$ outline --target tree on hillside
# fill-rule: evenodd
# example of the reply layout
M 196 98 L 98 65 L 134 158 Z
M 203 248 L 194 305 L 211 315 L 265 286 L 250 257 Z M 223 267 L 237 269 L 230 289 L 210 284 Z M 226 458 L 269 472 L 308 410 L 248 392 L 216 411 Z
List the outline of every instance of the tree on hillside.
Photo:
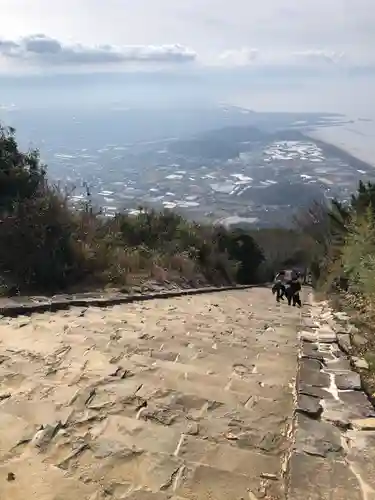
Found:
M 357 193 L 352 195 L 351 200 L 351 207 L 357 215 L 364 215 L 370 206 L 375 213 L 375 184 L 370 182 L 365 183 L 360 180 Z
M 5 128 L 0 125 L 0 212 L 11 212 L 14 208 L 16 203 L 34 198 L 37 194 L 45 186 L 45 169 L 40 161 L 38 151 L 34 150 L 24 153 L 20 152 L 15 137 L 15 130 L 12 128 Z
M 262 251 L 256 242 L 249 233 L 240 229 L 236 229 L 232 231 L 228 231 L 223 228 L 218 228 L 216 237 L 217 239 L 220 251 L 228 253 L 229 260 L 230 259 L 238 262 L 237 274 L 237 282 L 243 284 L 247 284 L 256 282 L 258 278 L 258 271 L 259 267 L 265 259 Z
M 9 288 L 26 288 L 57 289 L 62 288 L 71 281 L 73 273 L 77 280 L 84 271 L 74 234 L 77 226 L 64 198 L 47 184 L 45 167 L 40 161 L 38 151 L 21 152 L 17 143 L 14 129 L 0 127 L 0 284 Z
M 357 192 L 351 196 L 350 204 L 344 204 L 335 199 L 325 203 L 315 203 L 306 211 L 299 214 L 296 219 L 296 223 L 300 230 L 311 239 L 314 244 L 311 260 L 311 265 L 316 278 L 323 277 L 326 281 L 330 275 L 329 281 L 335 280 L 347 275 L 350 267 L 343 264 L 344 250 L 347 261 L 348 243 L 350 248 L 354 248 L 352 242 L 356 240 L 354 236 L 358 231 L 365 235 L 367 225 L 369 234 L 370 234 L 369 212 L 375 214 L 375 183 L 359 181 Z

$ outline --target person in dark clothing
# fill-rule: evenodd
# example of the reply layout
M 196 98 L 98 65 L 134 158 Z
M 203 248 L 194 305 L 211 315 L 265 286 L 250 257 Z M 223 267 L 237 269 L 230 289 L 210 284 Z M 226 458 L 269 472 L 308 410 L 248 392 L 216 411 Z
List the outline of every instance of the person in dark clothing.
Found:
M 284 300 L 285 291 L 286 291 L 284 282 L 285 274 L 283 270 L 276 275 L 274 284 L 272 288 L 272 293 L 277 295 L 276 296 L 276 301 L 280 303 L 280 300 Z
M 286 287 L 286 292 L 285 292 L 289 306 L 291 305 L 296 306 L 297 304 L 300 308 L 302 306 L 300 296 L 301 287 L 302 289 L 299 279 L 295 278 L 288 282 L 288 283 Z
M 279 302 L 281 301 L 279 300 L 284 300 L 285 291 L 285 285 L 279 280 L 277 281 L 276 281 L 272 288 L 273 295 L 274 294 L 276 294 L 276 301 Z

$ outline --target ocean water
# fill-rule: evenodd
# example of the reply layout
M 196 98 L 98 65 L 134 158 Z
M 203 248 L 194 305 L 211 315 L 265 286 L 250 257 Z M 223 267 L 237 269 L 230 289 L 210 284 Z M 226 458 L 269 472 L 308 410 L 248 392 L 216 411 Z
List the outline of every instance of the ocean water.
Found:
M 330 80 L 316 78 L 298 82 L 291 85 L 289 79 L 277 80 L 262 86 L 258 84 L 250 86 L 246 94 L 238 94 L 231 97 L 231 103 L 258 111 L 279 111 L 326 112 L 343 114 L 348 122 L 340 126 L 324 127 L 315 130 L 312 135 L 343 149 L 375 167 L 375 77 L 371 76 L 361 77 L 339 78 Z

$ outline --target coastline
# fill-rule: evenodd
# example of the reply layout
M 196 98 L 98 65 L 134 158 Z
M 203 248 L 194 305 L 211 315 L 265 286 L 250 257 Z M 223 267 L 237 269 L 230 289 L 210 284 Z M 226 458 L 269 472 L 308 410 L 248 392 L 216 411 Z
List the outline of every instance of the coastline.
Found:
M 359 169 L 375 169 L 375 124 L 372 122 L 360 122 L 356 121 L 344 125 L 316 128 L 303 131 L 304 135 L 321 143 L 324 148 L 333 148 L 337 152 L 341 151 L 351 162 L 359 162 Z

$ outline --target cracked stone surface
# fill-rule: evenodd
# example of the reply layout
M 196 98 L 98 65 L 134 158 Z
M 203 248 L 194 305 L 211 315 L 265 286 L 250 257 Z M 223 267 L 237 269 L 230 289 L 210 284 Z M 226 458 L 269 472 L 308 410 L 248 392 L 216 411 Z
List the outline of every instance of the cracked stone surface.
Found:
M 126 304 L 109 307 L 77 307 L 54 313 L 44 313 L 0 319 L 0 497 L 9 500 L 116 500 L 128 498 L 132 500 L 226 500 L 267 498 L 284 499 L 282 465 L 290 444 L 288 434 L 293 418 L 293 389 L 297 360 L 297 327 L 301 310 L 276 303 L 269 289 L 256 289 Z
M 311 324 L 311 331 L 300 334 L 300 361 L 297 382 L 297 417 L 295 421 L 295 432 L 294 447 L 289 462 L 288 498 L 295 500 L 375 500 L 375 426 L 374 409 L 366 395 L 362 392 L 360 375 L 352 370 L 352 365 L 356 366 L 356 359 L 349 359 L 345 354 L 349 354 L 351 350 L 350 336 L 340 331 L 352 331 L 351 324 L 340 325 L 331 320 L 333 315 L 326 302 L 315 303 L 310 295 L 311 308 L 304 311 L 304 315 L 310 314 L 311 318 L 304 321 L 304 325 Z M 350 318 L 345 315 L 340 315 L 337 319 Z M 337 331 L 337 342 L 335 337 Z

